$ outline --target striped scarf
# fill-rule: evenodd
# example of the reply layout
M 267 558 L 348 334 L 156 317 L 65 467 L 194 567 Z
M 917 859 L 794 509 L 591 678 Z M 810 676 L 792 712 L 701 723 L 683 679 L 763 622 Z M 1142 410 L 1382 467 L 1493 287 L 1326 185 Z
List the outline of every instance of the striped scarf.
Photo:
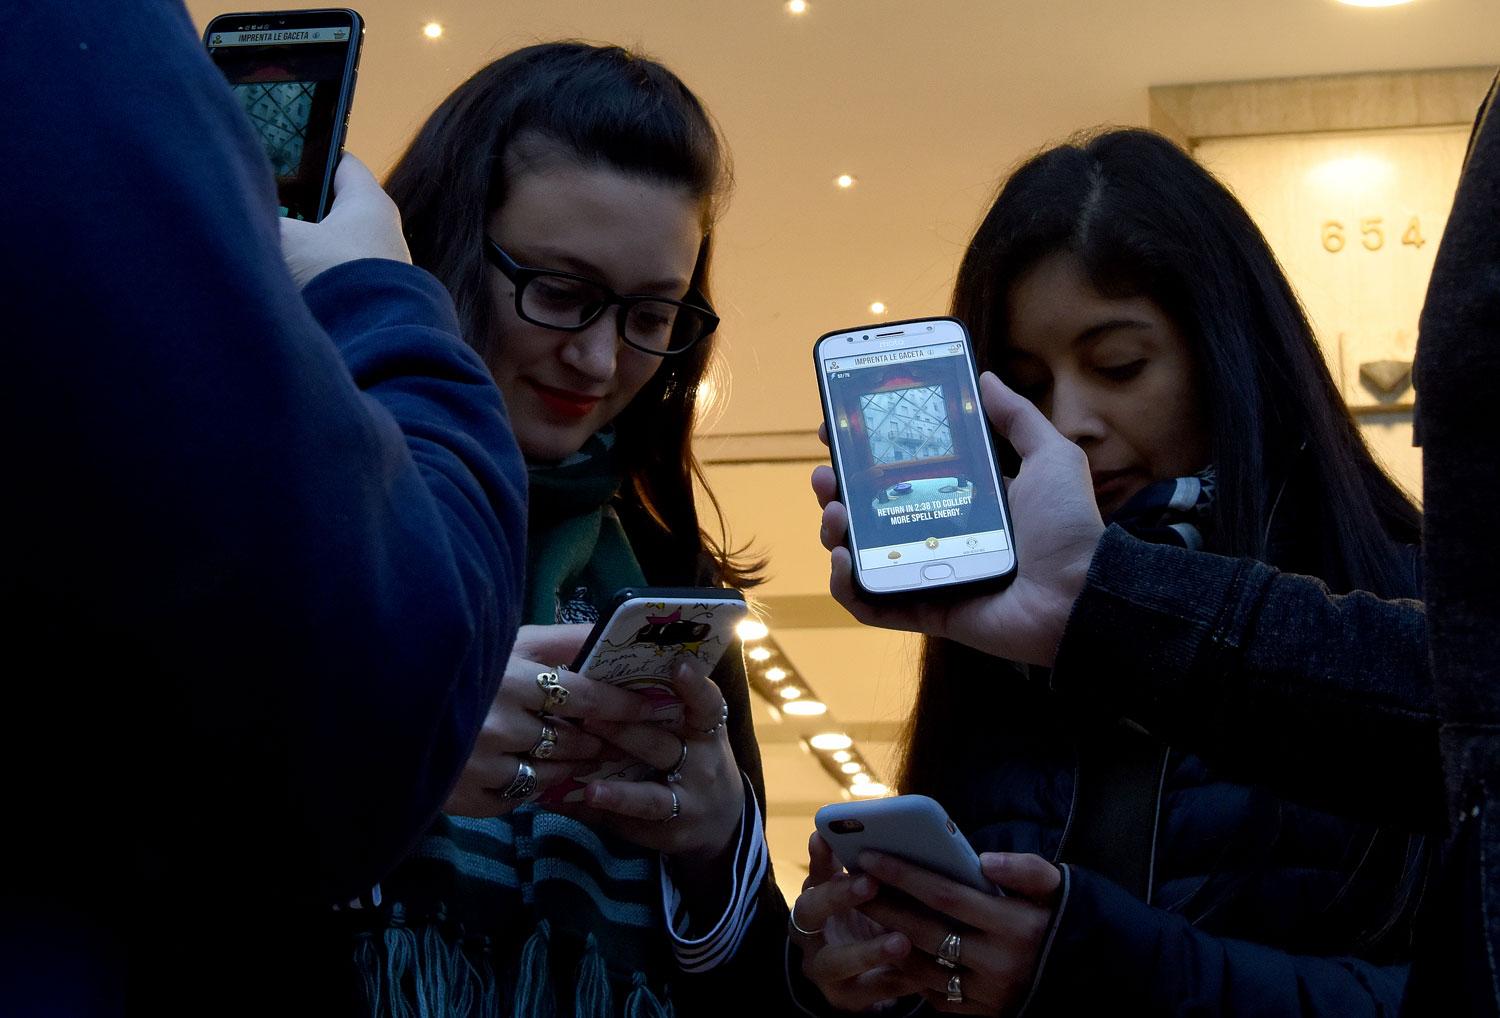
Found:
M 355 966 L 370 1015 L 397 1018 L 499 1018 L 505 1014 L 528 1018 L 669 1018 L 673 1013 L 667 979 L 677 968 L 667 941 L 658 855 L 532 805 L 498 818 L 478 819 L 441 815 L 398 870 L 367 898 L 342 911 L 356 928 Z M 640 584 L 644 579 L 609 503 L 620 486 L 611 434 L 593 437 L 579 453 L 556 465 L 532 466 L 526 623 L 541 624 L 593 614 L 620 587 Z
M 1216 493 L 1215 468 L 1211 465 L 1197 474 L 1154 482 L 1132 496 L 1107 522 L 1118 524 L 1133 535 L 1149 542 L 1179 546 L 1192 550 L 1201 550 L 1204 543 L 1203 536 Z

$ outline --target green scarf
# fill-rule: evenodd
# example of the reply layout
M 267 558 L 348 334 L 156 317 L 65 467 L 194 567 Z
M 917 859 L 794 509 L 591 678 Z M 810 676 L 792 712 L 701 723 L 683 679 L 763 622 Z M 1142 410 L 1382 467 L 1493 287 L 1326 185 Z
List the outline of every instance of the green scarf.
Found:
M 355 965 L 371 1015 L 399 1018 L 501 1018 L 504 1014 L 528 1018 L 669 1018 L 673 1014 L 668 979 L 677 969 L 666 937 L 657 854 L 534 806 L 525 806 L 497 819 L 476 819 L 441 815 L 405 862 L 359 908 L 342 910 L 355 929 Z M 620 588 L 645 581 L 611 503 L 622 481 L 613 454 L 613 435 L 602 433 L 560 464 L 532 466 L 530 476 L 526 623 L 551 624 L 580 596 L 597 611 Z

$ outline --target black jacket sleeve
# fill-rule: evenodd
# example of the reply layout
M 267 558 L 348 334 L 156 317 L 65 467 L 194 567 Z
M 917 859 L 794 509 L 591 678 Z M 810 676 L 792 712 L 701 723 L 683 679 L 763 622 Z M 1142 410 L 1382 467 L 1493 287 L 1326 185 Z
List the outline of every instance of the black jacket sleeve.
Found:
M 1212 936 L 1190 925 L 1182 916 L 1148 906 L 1108 880 L 1080 867 L 1065 866 L 1062 895 L 1033 988 L 1021 1013 L 1024 1018 L 1094 1014 L 1185 1014 L 1231 1018 L 1357 1018 L 1395 1015 L 1406 983 L 1407 966 L 1377 966 L 1356 958 L 1301 956 L 1255 943 Z
M 1418 601 L 1384 601 L 1363 592 L 1334 597 L 1317 579 L 1280 573 L 1264 564 L 1142 542 L 1111 526 L 1101 540 L 1063 637 L 1050 681 L 1057 693 L 1114 709 L 1167 741 L 1191 749 L 1230 774 L 1272 787 L 1289 798 L 1416 831 L 1442 827 L 1442 773 L 1438 750 L 1436 709 L 1429 679 L 1425 610 Z

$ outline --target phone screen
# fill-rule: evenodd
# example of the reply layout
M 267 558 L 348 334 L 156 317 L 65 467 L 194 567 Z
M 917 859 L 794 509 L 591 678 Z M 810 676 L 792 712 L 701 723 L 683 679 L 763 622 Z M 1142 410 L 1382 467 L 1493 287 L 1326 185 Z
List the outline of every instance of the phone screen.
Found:
M 862 587 L 879 592 L 942 585 L 1004 574 L 1014 564 L 999 479 L 965 336 L 956 322 L 932 319 L 881 333 L 831 334 L 818 344 L 831 444 L 838 462 L 842 497 L 850 516 L 851 548 Z
M 221 17 L 211 24 L 205 39 L 212 59 L 222 71 L 263 142 L 275 173 L 282 216 L 316 222 L 330 197 L 333 165 L 339 150 L 348 109 L 343 86 L 347 79 L 352 86 L 353 64 L 357 51 L 357 28 L 350 14 L 336 10 L 281 17 L 270 15 Z

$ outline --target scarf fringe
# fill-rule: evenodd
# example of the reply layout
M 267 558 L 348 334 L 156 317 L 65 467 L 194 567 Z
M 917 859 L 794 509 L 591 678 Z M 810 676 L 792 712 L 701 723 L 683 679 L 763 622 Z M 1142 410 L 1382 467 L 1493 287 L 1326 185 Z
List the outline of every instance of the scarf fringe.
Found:
M 653 994 L 642 973 L 636 973 L 633 980 L 634 986 L 625 1003 L 624 1018 L 675 1018 L 675 1010 L 670 999 L 663 1001 Z
M 579 964 L 575 982 L 575 1018 L 612 1018 L 614 1011 L 613 1000 L 606 967 L 595 936 L 591 933 L 587 936 L 585 952 Z
M 518 1018 L 556 1018 L 556 1001 L 551 984 L 549 958 L 550 924 L 544 919 L 524 946 L 521 957 L 512 1013 Z

